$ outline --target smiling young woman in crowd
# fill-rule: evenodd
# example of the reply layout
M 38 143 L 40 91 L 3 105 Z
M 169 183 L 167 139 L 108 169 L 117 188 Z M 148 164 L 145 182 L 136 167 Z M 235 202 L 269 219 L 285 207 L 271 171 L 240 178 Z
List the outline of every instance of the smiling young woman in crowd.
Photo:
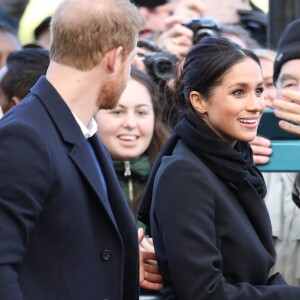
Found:
M 157 155 L 170 134 L 161 121 L 161 111 L 157 91 L 157 86 L 149 75 L 132 66 L 131 77 L 126 88 L 121 97 L 116 108 L 111 110 L 103 110 L 99 111 L 96 117 L 98 125 L 98 134 L 108 149 L 112 158 L 117 176 L 129 205 L 134 215 L 135 215 L 142 193 L 153 163 Z

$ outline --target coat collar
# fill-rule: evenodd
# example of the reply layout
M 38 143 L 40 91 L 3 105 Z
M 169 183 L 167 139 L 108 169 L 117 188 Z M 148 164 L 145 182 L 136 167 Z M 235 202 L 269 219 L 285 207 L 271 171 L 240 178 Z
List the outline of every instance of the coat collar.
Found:
M 31 88 L 31 92 L 41 101 L 51 117 L 62 137 L 64 141 L 74 144 L 78 144 L 83 137 L 81 130 L 76 121 L 70 109 L 60 95 L 56 90 L 46 78 L 45 76 L 42 76 L 35 85 Z
M 98 126 L 94 118 L 92 118 L 87 128 L 80 119 L 73 113 L 73 115 L 78 124 L 81 129 L 82 132 L 86 139 L 90 138 L 91 137 L 98 132 L 97 131 Z

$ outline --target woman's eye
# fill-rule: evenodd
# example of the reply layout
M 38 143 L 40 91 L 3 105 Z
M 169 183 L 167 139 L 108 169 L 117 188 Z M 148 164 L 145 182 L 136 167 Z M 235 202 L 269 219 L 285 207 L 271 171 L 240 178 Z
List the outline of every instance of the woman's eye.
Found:
M 274 84 L 272 83 L 267 83 L 266 82 L 265 87 L 270 88 L 274 87 Z
M 258 95 L 259 96 L 263 94 L 264 90 L 264 88 L 262 87 L 255 90 L 257 91 L 255 92 L 257 96 Z
M 111 113 L 115 115 L 119 115 L 123 112 L 120 110 L 112 110 Z
M 272 80 L 265 80 L 264 82 L 264 86 L 267 88 L 271 88 L 274 87 L 274 84 Z
M 238 90 L 233 91 L 233 94 L 236 96 L 240 96 L 244 95 L 244 91 L 242 89 L 238 89 Z
M 146 110 L 141 110 L 136 112 L 138 116 L 142 116 L 142 117 L 147 115 L 150 113 Z

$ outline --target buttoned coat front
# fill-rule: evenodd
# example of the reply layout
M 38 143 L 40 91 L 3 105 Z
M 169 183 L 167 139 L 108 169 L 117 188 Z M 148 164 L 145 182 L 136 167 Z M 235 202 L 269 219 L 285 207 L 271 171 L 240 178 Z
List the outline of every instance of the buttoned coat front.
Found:
M 0 300 L 99 300 L 103 299 L 116 300 L 123 299 L 132 300 L 138 298 L 138 246 L 136 226 L 119 187 L 108 153 L 96 135 L 91 140 L 106 182 L 108 195 L 101 189 L 97 169 L 86 141 L 71 111 L 57 92 L 43 76 L 32 89 L 30 94 L 16 107 L 7 113 L 0 122 L 0 286 Z
M 179 139 L 173 150 L 156 163 L 148 183 L 144 200 L 147 203 L 147 197 L 152 197 L 151 214 L 151 231 L 153 238 L 159 267 L 164 279 L 166 299 L 193 300 L 197 299 L 206 300 L 241 299 L 245 300 L 262 299 L 297 299 L 300 295 L 300 287 L 288 287 L 279 273 L 269 278 L 269 271 L 274 263 L 275 255 L 273 247 L 270 220 L 264 202 L 255 189 L 247 179 L 243 180 L 237 190 L 231 188 L 227 182 L 219 177 L 193 152 Z

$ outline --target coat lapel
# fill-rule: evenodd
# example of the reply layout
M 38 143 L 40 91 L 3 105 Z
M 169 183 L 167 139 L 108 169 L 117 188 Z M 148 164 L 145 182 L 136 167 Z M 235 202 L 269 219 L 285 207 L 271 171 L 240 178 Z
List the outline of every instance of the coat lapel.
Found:
M 101 183 L 99 180 L 99 175 L 94 161 L 92 157 L 86 141 L 87 140 L 83 139 L 82 143 L 74 145 L 73 149 L 71 150 L 69 155 L 74 162 L 87 180 L 98 197 L 101 203 L 112 220 L 115 226 L 117 227 L 106 193 L 103 188 Z M 101 160 L 99 160 L 99 163 L 102 168 Z M 100 156 L 96 153 L 97 158 Z M 108 180 L 105 175 L 105 180 Z
M 107 198 L 105 192 L 101 188 L 98 180 L 99 176 L 95 163 L 92 157 L 85 138 L 84 137 L 79 126 L 76 121 L 71 111 L 54 87 L 48 82 L 45 76 L 42 76 L 31 90 L 42 103 L 48 112 L 67 147 L 71 149 L 69 153 L 70 157 L 82 173 L 89 183 L 115 226 L 117 228 L 115 220 Z M 99 157 L 100 148 L 99 147 L 95 156 Z M 102 168 L 103 160 L 99 159 L 99 162 Z M 105 180 L 109 180 L 105 175 Z
M 249 220 L 258 236 L 261 242 L 264 246 L 267 251 L 273 256 L 275 255 L 272 237 L 272 229 L 270 219 L 265 203 L 255 189 L 246 178 L 241 183 L 237 191 L 237 195 L 249 219 Z

